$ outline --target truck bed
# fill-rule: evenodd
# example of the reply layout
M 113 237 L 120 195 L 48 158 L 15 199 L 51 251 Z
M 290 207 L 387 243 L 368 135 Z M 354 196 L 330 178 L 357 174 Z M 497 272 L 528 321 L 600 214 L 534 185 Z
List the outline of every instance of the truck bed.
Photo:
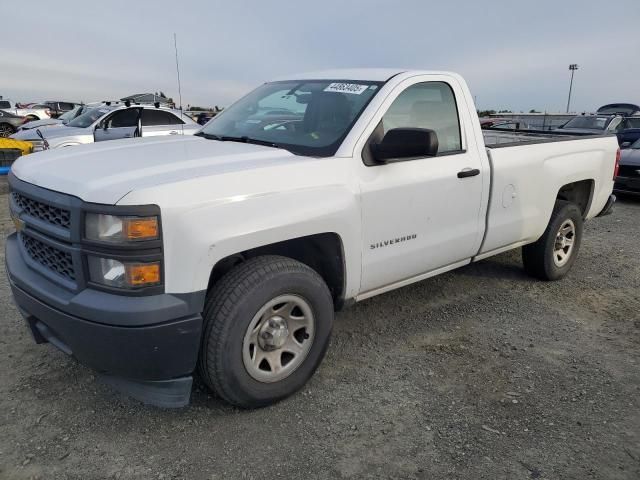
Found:
M 540 237 L 547 225 L 560 190 L 565 186 L 580 183 L 582 188 L 590 192 L 589 203 L 582 206 L 584 218 L 592 218 L 604 208 L 612 189 L 617 145 L 616 135 L 569 135 L 555 132 L 549 133 L 483 130 L 487 143 L 487 151 L 492 173 L 491 188 L 485 235 L 479 258 L 534 241 Z
M 595 138 L 611 136 L 613 134 L 607 134 L 603 135 L 597 134 L 582 134 L 544 131 L 540 130 L 524 130 L 502 129 L 482 129 L 485 145 L 488 148 L 496 148 L 519 145 L 520 144 L 534 144 L 590 138 Z

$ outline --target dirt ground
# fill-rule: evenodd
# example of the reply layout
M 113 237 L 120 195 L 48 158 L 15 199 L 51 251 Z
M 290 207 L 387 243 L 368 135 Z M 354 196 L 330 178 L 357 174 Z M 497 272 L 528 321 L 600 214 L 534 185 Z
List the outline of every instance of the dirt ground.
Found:
M 154 409 L 118 395 L 96 381 L 94 374 L 51 346 L 35 346 L 13 304 L 5 275 L 0 276 L 2 315 L 0 322 L 0 479 L 269 479 L 395 478 L 400 479 L 639 479 L 640 469 L 640 200 L 623 200 L 612 215 L 588 222 L 577 265 L 566 280 L 550 283 L 535 281 L 522 273 L 519 250 L 366 301 L 338 315 L 328 356 L 304 391 L 273 407 L 247 412 L 227 406 L 197 385 L 191 406 L 180 410 Z M 0 196 L 0 227 L 3 239 L 13 229 L 8 215 L 6 193 Z

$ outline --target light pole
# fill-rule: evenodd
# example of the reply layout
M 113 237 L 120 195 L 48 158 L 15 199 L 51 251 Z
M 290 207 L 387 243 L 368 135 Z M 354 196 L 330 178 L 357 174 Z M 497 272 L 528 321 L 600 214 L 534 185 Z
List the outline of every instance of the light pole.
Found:
M 569 67 L 570 72 L 571 70 L 571 75 L 569 92 L 567 105 L 566 112 L 569 113 L 571 97 L 573 80 L 575 71 L 579 68 L 577 64 L 570 64 Z

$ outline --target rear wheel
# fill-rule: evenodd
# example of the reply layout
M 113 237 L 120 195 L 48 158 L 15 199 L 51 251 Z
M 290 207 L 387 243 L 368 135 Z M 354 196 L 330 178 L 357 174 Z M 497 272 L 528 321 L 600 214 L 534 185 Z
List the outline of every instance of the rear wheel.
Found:
M 199 372 L 206 384 L 228 402 L 243 408 L 261 407 L 285 398 L 300 389 L 313 374 L 323 358 L 328 346 L 334 314 L 332 298 L 323 279 L 311 268 L 290 258 L 275 256 L 264 256 L 251 259 L 234 268 L 219 281 L 208 295 L 204 315 L 205 327 L 199 362 Z
M 566 201 L 558 200 L 555 207 L 548 225 L 542 236 L 534 243 L 522 247 L 522 255 L 525 271 L 531 275 L 544 280 L 557 280 L 565 276 L 571 268 L 576 259 L 582 238 L 583 226 L 582 214 L 579 208 L 574 204 Z
M 0 123 L 0 137 L 4 137 L 4 138 L 8 137 L 14 133 L 15 133 L 15 129 L 9 124 L 4 123 Z

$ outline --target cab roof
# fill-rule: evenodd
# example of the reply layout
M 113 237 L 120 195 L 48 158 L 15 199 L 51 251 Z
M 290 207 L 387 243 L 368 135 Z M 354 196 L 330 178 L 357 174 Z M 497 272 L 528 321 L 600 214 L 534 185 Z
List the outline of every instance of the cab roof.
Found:
M 376 81 L 385 82 L 397 75 L 404 74 L 439 74 L 456 75 L 450 72 L 389 68 L 359 68 L 355 69 L 337 69 L 307 72 L 283 76 L 275 79 L 275 81 L 292 80 L 345 80 Z
M 405 72 L 407 70 L 384 68 L 362 68 L 358 69 L 337 69 L 307 72 L 292 74 L 278 77 L 275 81 L 288 80 L 333 80 L 331 79 L 350 80 L 377 81 L 386 81 L 397 74 Z

